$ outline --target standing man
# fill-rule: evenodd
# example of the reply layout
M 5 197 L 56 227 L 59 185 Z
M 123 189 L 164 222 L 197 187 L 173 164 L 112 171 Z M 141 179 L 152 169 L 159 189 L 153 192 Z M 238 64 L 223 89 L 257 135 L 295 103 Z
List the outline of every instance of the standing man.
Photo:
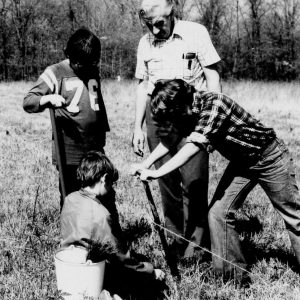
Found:
M 142 128 L 145 117 L 147 126 L 147 138 L 150 150 L 153 151 L 160 141 L 157 132 L 157 126 L 151 117 L 150 104 L 150 98 L 156 81 L 160 79 L 172 79 L 179 78 L 194 86 L 197 91 L 206 90 L 219 92 L 221 88 L 219 75 L 216 69 L 216 65 L 220 60 L 205 27 L 196 23 L 176 19 L 174 0 L 142 0 L 141 7 L 139 14 L 142 21 L 150 31 L 141 38 L 138 48 L 137 57 L 136 78 L 140 80 L 137 89 L 135 124 L 133 139 L 134 153 L 143 156 L 145 139 Z M 167 228 L 200 245 L 202 241 L 203 233 L 207 223 L 208 160 L 208 154 L 204 151 L 200 151 L 184 166 L 158 180 L 162 197 L 163 209 Z M 185 138 L 154 166 L 158 168 L 168 160 L 184 145 Z M 194 253 L 194 248 L 191 243 L 185 250 L 184 257 L 191 257 Z M 186 134 L 174 132 L 173 137 L 178 139 Z M 182 123 L 182 129 L 188 131 L 190 125 Z M 180 251 L 185 249 L 175 249 Z

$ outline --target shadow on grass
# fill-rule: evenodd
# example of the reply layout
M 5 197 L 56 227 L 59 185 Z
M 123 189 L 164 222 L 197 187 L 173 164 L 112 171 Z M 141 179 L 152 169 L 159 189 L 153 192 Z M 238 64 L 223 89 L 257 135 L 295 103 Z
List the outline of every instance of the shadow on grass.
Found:
M 283 264 L 291 267 L 294 272 L 299 273 L 299 270 L 297 270 L 297 264 L 295 256 L 293 255 L 291 251 L 287 251 L 281 248 L 273 249 L 272 245 L 274 237 L 266 235 L 262 237 L 264 241 L 257 242 L 254 236 L 258 236 L 263 231 L 263 227 L 261 223 L 257 217 L 253 216 L 244 219 L 240 219 L 236 221 L 236 228 L 238 233 L 243 237 L 241 243 L 242 249 L 245 256 L 246 260 L 250 267 L 255 264 L 262 261 L 270 262 L 271 258 Z M 182 267 L 185 268 L 190 269 L 191 273 L 195 272 L 198 268 L 197 263 L 199 263 L 198 257 L 190 259 L 184 259 L 180 262 Z M 211 255 L 207 253 L 202 253 L 201 266 L 201 270 L 205 270 L 210 264 L 211 259 Z M 272 268 L 276 269 L 281 267 L 275 263 L 272 263 Z M 275 277 L 276 277 L 279 273 L 274 270 Z
M 275 249 L 270 247 L 271 240 L 271 236 L 269 240 L 267 236 L 264 243 L 257 244 L 253 238 L 254 235 L 263 232 L 263 227 L 257 217 L 252 216 L 246 220 L 237 220 L 236 226 L 238 233 L 244 237 L 241 243 L 244 254 L 247 261 L 250 265 L 257 263 L 259 261 L 264 260 L 268 261 L 271 259 L 275 259 L 282 263 L 287 265 L 292 266 L 296 265 L 296 260 L 293 254 L 282 249 Z

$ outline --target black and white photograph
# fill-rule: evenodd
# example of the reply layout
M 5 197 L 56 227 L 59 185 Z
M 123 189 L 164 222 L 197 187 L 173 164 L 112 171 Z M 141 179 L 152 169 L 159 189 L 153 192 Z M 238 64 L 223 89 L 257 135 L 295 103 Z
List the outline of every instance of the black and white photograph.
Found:
M 300 300 L 300 0 L 0 0 L 0 299 L 9 300 Z

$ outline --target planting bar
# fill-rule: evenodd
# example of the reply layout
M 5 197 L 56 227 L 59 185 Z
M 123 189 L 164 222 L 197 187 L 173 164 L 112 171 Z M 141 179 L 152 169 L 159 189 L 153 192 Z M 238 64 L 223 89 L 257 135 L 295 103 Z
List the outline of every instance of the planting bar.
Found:
M 64 147 L 62 137 L 58 130 L 55 117 L 55 112 L 53 108 L 49 108 L 53 134 L 55 147 L 56 158 L 58 167 L 60 184 L 61 186 L 61 190 L 63 201 L 65 200 L 66 194 L 65 179 L 64 181 L 65 176 L 64 171 L 64 155 L 63 151 Z M 63 203 L 61 203 L 61 208 L 62 210 Z
M 160 220 L 156 206 L 154 201 L 152 195 L 149 185 L 149 183 L 145 181 L 143 181 L 143 183 L 147 197 L 148 200 L 150 205 L 154 220 L 154 222 L 161 226 L 157 226 L 158 231 L 163 249 L 165 253 L 165 255 L 166 261 L 170 269 L 172 275 L 176 277 L 178 279 L 180 279 L 180 275 L 177 266 L 176 258 L 171 252 L 168 245 L 164 230 Z

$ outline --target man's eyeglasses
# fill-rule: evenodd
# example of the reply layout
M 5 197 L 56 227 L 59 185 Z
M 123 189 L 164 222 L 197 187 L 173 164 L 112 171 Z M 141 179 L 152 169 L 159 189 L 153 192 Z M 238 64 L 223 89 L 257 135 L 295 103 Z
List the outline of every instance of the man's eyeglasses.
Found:
M 158 28 L 159 29 L 163 28 L 166 23 L 171 17 L 173 14 L 173 10 L 167 15 L 156 18 L 157 20 L 153 21 L 153 18 L 150 18 L 146 16 L 146 13 L 143 9 L 139 11 L 139 17 L 150 30 L 154 27 Z

